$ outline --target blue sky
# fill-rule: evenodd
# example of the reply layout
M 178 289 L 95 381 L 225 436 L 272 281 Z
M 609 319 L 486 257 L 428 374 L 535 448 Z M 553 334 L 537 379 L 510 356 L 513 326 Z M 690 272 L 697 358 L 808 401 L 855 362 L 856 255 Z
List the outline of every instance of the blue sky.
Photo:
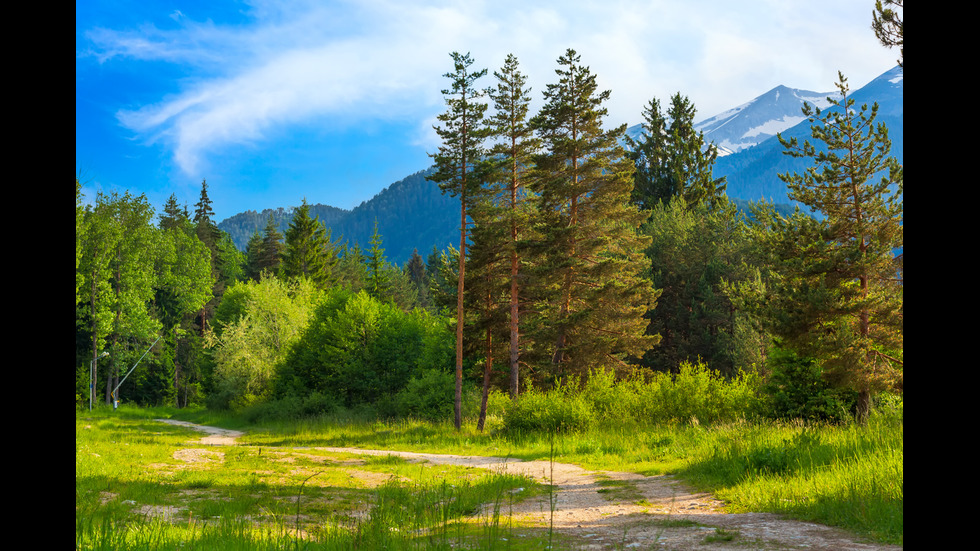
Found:
M 870 28 L 874 0 L 831 0 L 820 2 L 788 2 L 784 0 L 607 0 L 600 2 L 512 0 L 182 1 L 76 1 L 76 173 L 86 183 L 83 192 L 90 201 L 98 191 L 144 193 L 158 212 L 171 193 L 192 210 L 205 177 L 218 221 L 244 210 L 296 206 L 304 200 L 350 209 L 407 175 L 427 167 L 439 141 L 431 127 L 445 107 L 441 91 L 449 82 L 442 76 L 452 69 L 450 51 L 470 52 L 476 67 L 490 69 L 480 85 L 493 85 L 492 74 L 512 52 L 529 80 L 536 107 L 566 48 L 574 48 L 611 95 L 608 124 L 640 123 L 642 108 L 653 96 L 664 100 L 677 91 L 691 99 L 701 119 L 739 105 L 780 84 L 813 91 L 832 91 L 840 70 L 856 89 L 894 66 L 899 52 L 880 47 Z

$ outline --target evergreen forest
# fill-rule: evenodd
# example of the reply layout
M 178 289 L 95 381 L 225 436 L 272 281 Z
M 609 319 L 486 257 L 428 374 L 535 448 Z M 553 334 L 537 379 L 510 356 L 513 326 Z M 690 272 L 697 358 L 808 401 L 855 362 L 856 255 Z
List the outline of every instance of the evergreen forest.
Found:
M 892 154 L 887 128 L 876 120 L 877 105 L 854 105 L 844 75 L 836 84 L 842 98 L 826 110 L 804 109 L 812 129 L 808 139 L 780 138 L 784 155 L 808 161 L 805 172 L 780 174 L 792 200 L 806 207 L 788 211 L 763 202 L 738 206 L 726 196 L 726 181 L 711 174 L 718 154 L 694 128 L 695 106 L 683 94 L 651 99 L 645 107 L 642 136 L 632 140 L 606 122 L 609 95 L 580 54 L 570 48 L 556 60 L 554 79 L 540 94 L 544 106 L 531 113 L 532 91 L 516 57 L 508 56 L 497 69 L 482 68 L 469 54 L 451 53 L 442 87 L 446 106 L 435 127 L 441 141 L 430 168 L 415 176 L 433 181 L 451 203 L 458 236 L 447 247 L 411 251 L 407 261 L 393 262 L 375 220 L 366 245 L 329 232 L 331 212 L 316 212 L 303 199 L 284 231 L 272 213 L 241 250 L 231 234 L 218 228 L 205 180 L 196 205 L 150 205 L 144 196 L 115 193 L 84 197 L 76 177 L 76 408 L 128 403 L 236 411 L 256 416 L 302 416 L 346 409 L 383 418 L 452 419 L 457 429 L 471 417 L 482 431 L 492 400 L 532 404 L 540 395 L 559 396 L 602 385 L 642 385 L 694 375 L 742 390 L 714 414 L 717 420 L 756 418 L 864 422 L 880 402 L 900 400 L 903 388 L 903 167 Z M 634 414 L 686 422 L 692 412 L 646 405 Z M 595 402 L 587 417 L 614 410 L 615 396 Z M 507 420 L 514 425 L 552 422 L 515 414 Z M 424 227 L 408 231 L 425 244 Z M 574 415 L 556 422 L 573 428 Z

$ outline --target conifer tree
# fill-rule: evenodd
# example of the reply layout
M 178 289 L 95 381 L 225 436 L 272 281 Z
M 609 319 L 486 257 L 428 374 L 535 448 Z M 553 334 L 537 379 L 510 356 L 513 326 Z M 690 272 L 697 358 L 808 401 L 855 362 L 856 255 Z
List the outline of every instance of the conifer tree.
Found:
M 373 233 L 370 239 L 370 245 L 366 259 L 367 271 L 367 290 L 370 295 L 381 302 L 392 302 L 391 280 L 388 272 L 388 265 L 384 255 L 384 250 L 381 246 L 382 239 L 378 231 L 378 224 L 376 219 Z
M 184 221 L 186 221 L 186 213 L 182 210 L 177 201 L 176 196 L 172 194 L 168 199 L 164 206 L 163 212 L 160 217 L 160 228 L 165 230 L 183 226 Z
M 206 179 L 202 180 L 202 187 L 199 200 L 195 207 L 194 222 L 197 228 L 198 237 L 212 250 L 213 256 L 216 256 L 217 243 L 220 239 L 220 231 L 213 220 L 214 213 L 212 206 L 212 202 L 208 195 Z
M 261 244 L 258 251 L 258 256 L 256 266 L 258 273 L 267 272 L 271 274 L 275 274 L 279 272 L 285 247 L 283 234 L 279 231 L 275 221 L 274 216 L 270 213 L 267 223 L 262 235 Z
M 903 66 L 904 58 L 903 13 L 903 0 L 876 0 L 873 14 L 872 29 L 882 45 L 888 47 L 898 46 L 900 53 L 899 66 Z
M 894 251 L 903 248 L 903 168 L 890 153 L 891 144 L 885 125 L 875 122 L 878 105 L 855 107 L 844 76 L 839 76 L 840 99 L 827 98 L 832 105 L 822 112 L 806 103 L 802 111 L 811 123 L 811 135 L 816 144 L 778 136 L 788 155 L 810 159 L 814 162 L 804 173 L 782 174 L 792 200 L 798 201 L 821 215 L 819 220 L 799 213 L 790 219 L 775 219 L 774 257 L 777 270 L 772 311 L 776 313 L 775 333 L 796 350 L 822 361 L 825 376 L 858 392 L 857 420 L 866 421 L 874 392 L 901 386 L 903 361 L 903 289 Z
M 596 78 L 574 50 L 569 49 L 558 60 L 559 83 L 549 84 L 544 94 L 545 106 L 532 121 L 547 150 L 536 157 L 538 205 L 543 255 L 534 276 L 550 296 L 544 304 L 558 306 L 540 310 L 546 331 L 539 335 L 539 343 L 549 342 L 553 375 L 562 383 L 569 374 L 587 375 L 589 369 L 621 367 L 628 356 L 640 356 L 657 338 L 643 335 L 647 326 L 642 314 L 652 307 L 656 297 L 648 279 L 640 277 L 646 263 L 642 252 L 649 241 L 637 231 L 647 216 L 630 203 L 634 168 L 619 143 L 626 125 L 607 131 L 602 126 L 610 91 L 599 91 Z
M 262 243 L 262 234 L 257 230 L 255 230 L 247 243 L 245 253 L 246 257 L 245 276 L 247 279 L 258 282 L 261 276 L 261 271 L 258 267 L 258 260 Z
M 337 261 L 335 245 L 330 239 L 330 233 L 320 222 L 318 217 L 310 217 L 310 207 L 305 199 L 296 211 L 285 234 L 285 246 L 282 253 L 281 266 L 283 276 L 287 278 L 307 277 L 320 289 L 328 288 L 333 282 L 333 268 Z
M 367 287 L 367 277 L 366 259 L 359 246 L 356 243 L 352 245 L 343 245 L 341 248 L 341 253 L 335 269 L 337 280 L 340 285 L 354 294 Z
M 678 93 L 671 97 L 671 103 L 666 114 L 662 113 L 659 101 L 655 98 L 650 101 L 644 111 L 643 133 L 638 143 L 627 136 L 627 141 L 631 147 L 630 156 L 636 164 L 636 171 L 633 201 L 643 209 L 651 209 L 659 202 L 668 203 L 673 197 L 682 196 L 692 209 L 706 200 L 713 205 L 724 198 L 727 185 L 724 177 L 714 178 L 711 172 L 717 157 L 717 149 L 712 145 L 706 143 L 702 132 L 696 131 L 694 127 L 695 108 L 689 99 Z
M 422 308 L 427 310 L 433 307 L 431 295 L 429 289 L 429 272 L 425 262 L 416 248 L 413 252 L 409 260 L 404 267 L 404 271 L 416 292 L 418 305 Z
M 507 203 L 507 214 L 498 218 L 508 226 L 509 234 L 505 239 L 509 265 L 509 380 L 510 397 L 517 399 L 519 391 L 520 333 L 521 246 L 520 241 L 526 239 L 532 215 L 530 207 L 534 204 L 527 200 L 526 177 L 532 165 L 532 157 L 540 147 L 540 143 L 528 121 L 529 106 L 531 101 L 530 88 L 526 86 L 526 76 L 519 71 L 517 57 L 508 55 L 501 70 L 494 73 L 498 85 L 488 93 L 496 109 L 489 122 L 497 143 L 490 149 L 497 161 L 496 179 L 504 183 L 505 190 L 500 193 Z
M 480 412 L 477 423 L 477 430 L 482 431 L 484 427 L 491 377 L 495 359 L 500 356 L 500 345 L 505 341 L 501 338 L 509 332 L 508 321 L 510 277 L 509 246 L 509 209 L 501 204 L 505 198 L 495 195 L 487 195 L 476 201 L 471 210 L 475 224 L 470 233 L 472 241 L 467 265 L 465 302 L 468 315 L 467 332 L 467 352 L 483 359 L 482 395 Z
M 485 157 L 484 143 L 486 138 L 484 115 L 487 105 L 478 101 L 484 92 L 476 87 L 476 81 L 487 73 L 486 69 L 471 71 L 472 59 L 469 54 L 463 55 L 453 51 L 451 55 L 454 65 L 453 71 L 445 74 L 451 83 L 450 88 L 442 91 L 448 110 L 437 118 L 441 124 L 434 127 L 442 142 L 437 154 L 433 154 L 436 169 L 430 180 L 438 182 L 443 192 L 460 197 L 460 247 L 457 289 L 456 366 L 456 384 L 454 410 L 454 424 L 457 429 L 461 428 L 464 309 L 463 305 L 468 214 L 469 203 L 478 192 L 483 178 L 477 173 Z

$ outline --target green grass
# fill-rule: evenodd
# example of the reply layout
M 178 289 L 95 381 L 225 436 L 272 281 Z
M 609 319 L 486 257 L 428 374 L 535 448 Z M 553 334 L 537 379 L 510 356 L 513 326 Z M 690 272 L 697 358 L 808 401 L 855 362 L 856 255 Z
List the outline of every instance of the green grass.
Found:
M 237 417 L 198 410 L 144 410 L 121 408 L 116 412 L 100 410 L 76 414 L 76 548 L 84 549 L 120 548 L 165 549 L 181 541 L 181 549 L 221 548 L 225 540 L 243 542 L 223 548 L 258 549 L 295 547 L 297 527 L 310 549 L 351 549 L 356 544 L 384 545 L 391 549 L 492 548 L 503 540 L 513 549 L 541 547 L 556 535 L 509 523 L 506 513 L 508 500 L 547 490 L 540 484 L 473 469 L 429 465 L 424 468 L 395 456 L 362 456 L 355 469 L 393 476 L 391 482 L 374 487 L 351 484 L 347 462 L 359 456 L 298 448 L 284 453 L 280 448 L 350 447 L 506 457 L 574 463 L 587 469 L 675 475 L 700 490 L 713 492 L 732 511 L 778 512 L 795 518 L 837 526 L 883 543 L 903 544 L 903 427 L 901 411 L 873 416 L 866 426 L 760 422 L 734 422 L 714 425 L 683 423 L 648 424 L 605 422 L 576 433 L 547 434 L 494 430 L 478 433 L 469 422 L 458 432 L 448 423 L 401 420 L 385 422 L 328 417 L 247 427 Z M 211 448 L 225 453 L 222 461 L 183 464 L 172 453 L 200 434 L 151 420 L 155 417 L 176 417 L 194 422 L 248 430 L 241 447 Z M 633 500 L 631 484 L 600 480 L 609 498 Z M 517 486 L 534 490 L 515 495 Z M 164 521 L 158 511 L 172 511 Z
M 528 478 L 483 470 L 446 466 L 421 466 L 393 456 L 363 456 L 254 446 L 208 447 L 193 443 L 203 435 L 190 429 L 151 421 L 168 412 L 124 408 L 76 414 L 76 549 L 349 549 L 368 548 L 413 549 L 486 548 L 520 527 L 507 527 L 500 512 L 513 503 L 544 491 L 541 486 Z M 537 549 L 547 536 L 539 530 L 522 531 L 519 548 Z M 361 482 L 351 469 L 383 475 L 369 484 Z

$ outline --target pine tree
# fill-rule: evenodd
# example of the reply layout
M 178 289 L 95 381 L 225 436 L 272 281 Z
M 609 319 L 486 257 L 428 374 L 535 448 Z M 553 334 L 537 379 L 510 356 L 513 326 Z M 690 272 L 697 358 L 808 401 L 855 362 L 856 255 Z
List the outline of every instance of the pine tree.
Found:
M 486 195 L 472 205 L 471 212 L 475 225 L 470 233 L 472 241 L 469 251 L 466 276 L 466 295 L 464 299 L 468 315 L 467 332 L 467 352 L 474 356 L 483 358 L 482 391 L 481 406 L 476 429 L 481 432 L 484 427 L 492 372 L 495 359 L 501 355 L 500 344 L 505 342 L 501 337 L 509 333 L 508 313 L 511 270 L 509 258 L 509 209 L 501 204 L 503 198 L 498 195 Z
M 495 176 L 505 184 L 504 196 L 507 203 L 507 214 L 499 219 L 508 226 L 509 236 L 505 237 L 509 266 L 509 376 L 509 389 L 511 397 L 516 399 L 519 393 L 521 273 L 522 252 L 520 242 L 525 239 L 532 217 L 525 181 L 532 164 L 532 155 L 538 151 L 541 143 L 528 122 L 529 105 L 531 100 L 530 88 L 525 88 L 527 78 L 519 71 L 517 58 L 509 54 L 502 69 L 494 74 L 497 80 L 497 87 L 489 91 L 489 95 L 494 104 L 495 111 L 489 122 L 494 136 L 498 142 L 491 150 L 498 163 Z
M 645 210 L 653 209 L 659 202 L 666 202 L 677 193 L 669 174 L 668 167 L 667 121 L 661 111 L 659 100 L 654 97 L 647 105 L 643 112 L 644 121 L 642 125 L 643 130 L 638 143 L 626 135 L 626 141 L 630 146 L 629 156 L 634 162 L 636 167 L 634 187 L 632 194 L 632 202 Z
M 419 307 L 428 310 L 432 308 L 433 304 L 429 288 L 429 272 L 425 262 L 416 248 L 413 252 L 408 262 L 405 264 L 404 271 L 417 294 L 417 300 Z
M 245 251 L 246 258 L 245 275 L 246 278 L 253 281 L 259 281 L 261 277 L 261 270 L 258 266 L 258 258 L 261 253 L 262 235 L 258 230 L 255 230 L 247 243 Z
M 283 276 L 287 278 L 304 277 L 310 279 L 319 289 L 324 289 L 333 284 L 333 268 L 337 261 L 335 243 L 331 242 L 328 230 L 320 222 L 318 217 L 310 217 L 310 207 L 305 199 L 296 211 L 285 234 L 285 246 L 282 253 L 281 266 Z
M 821 361 L 827 377 L 858 392 L 857 419 L 866 421 L 874 392 L 901 386 L 903 359 L 903 291 L 895 251 L 903 248 L 903 168 L 890 153 L 891 144 L 885 125 L 875 123 L 878 105 L 856 109 L 844 76 L 839 75 L 840 100 L 828 99 L 832 105 L 823 111 L 806 104 L 802 111 L 811 123 L 811 135 L 817 145 L 777 136 L 790 156 L 810 159 L 815 163 L 802 174 L 782 174 L 792 200 L 801 202 L 822 216 L 819 220 L 800 214 L 788 220 L 777 220 L 775 254 L 777 270 L 778 310 L 777 334 L 798 350 Z
M 335 272 L 338 284 L 353 293 L 367 288 L 367 278 L 366 259 L 359 246 L 356 244 L 342 246 L 339 260 L 335 268 Z
M 164 206 L 163 213 L 160 217 L 159 227 L 165 230 L 178 227 L 182 227 L 186 219 L 186 213 L 182 210 L 177 201 L 176 197 L 172 194 L 168 199 Z
M 712 207 L 706 202 L 691 208 L 681 195 L 666 203 L 659 203 L 651 211 L 651 218 L 644 226 L 644 233 L 653 237 L 647 252 L 650 262 L 650 276 L 654 287 L 661 290 L 656 307 L 646 315 L 651 321 L 648 332 L 662 335 L 659 345 L 649 350 L 643 358 L 643 365 L 658 371 L 677 372 L 681 362 L 703 361 L 713 369 L 731 377 L 738 371 L 737 359 L 746 358 L 745 347 L 741 342 L 743 323 L 739 313 L 733 306 L 727 292 L 729 285 L 739 285 L 753 274 L 746 266 L 745 257 L 749 250 L 748 240 L 734 203 L 725 203 Z
M 434 127 L 442 142 L 438 152 L 433 155 L 436 170 L 430 179 L 438 183 L 443 192 L 460 197 L 460 250 L 457 288 L 456 369 L 456 383 L 454 413 L 454 424 L 458 431 L 461 427 L 464 309 L 463 299 L 464 291 L 468 209 L 469 203 L 478 192 L 482 179 L 478 172 L 485 159 L 484 143 L 487 135 L 484 123 L 484 114 L 488 105 L 477 101 L 484 93 L 476 87 L 476 81 L 487 73 L 487 69 L 470 71 L 473 61 L 469 54 L 463 55 L 453 51 L 454 70 L 444 75 L 451 80 L 451 88 L 442 91 L 448 110 L 437 118 L 442 124 Z
M 539 310 L 546 331 L 538 336 L 539 344 L 550 343 L 552 372 L 562 383 L 569 374 L 588 375 L 588 370 L 623 366 L 627 357 L 641 355 L 657 338 L 644 335 L 646 323 L 642 316 L 656 299 L 648 279 L 640 277 L 646 263 L 642 252 L 650 240 L 637 233 L 646 215 L 630 203 L 634 168 L 619 143 L 626 125 L 607 131 L 602 126 L 610 91 L 599 92 L 595 77 L 572 48 L 558 59 L 558 83 L 548 85 L 544 93 L 545 105 L 532 122 L 548 151 L 536 156 L 538 206 L 543 256 L 534 270 L 547 299 L 543 304 L 558 306 Z
M 214 213 L 212 207 L 212 202 L 208 195 L 206 179 L 202 180 L 202 187 L 198 203 L 195 206 L 194 222 L 197 228 L 198 237 L 215 253 L 218 241 L 220 240 L 220 231 L 213 220 Z
M 899 66 L 903 66 L 904 58 L 903 14 L 895 9 L 903 10 L 903 0 L 876 0 L 875 7 L 873 14 L 872 29 L 882 45 L 888 47 L 898 46 L 900 51 Z
M 670 146 L 669 151 L 670 164 L 678 189 L 690 206 L 708 202 L 713 205 L 724 197 L 727 186 L 725 177 L 713 178 L 712 169 L 717 157 L 717 149 L 714 145 L 706 143 L 702 132 L 696 131 L 694 127 L 696 110 L 688 98 L 676 93 L 671 99 L 671 106 L 667 113 L 671 123 L 668 128 Z

